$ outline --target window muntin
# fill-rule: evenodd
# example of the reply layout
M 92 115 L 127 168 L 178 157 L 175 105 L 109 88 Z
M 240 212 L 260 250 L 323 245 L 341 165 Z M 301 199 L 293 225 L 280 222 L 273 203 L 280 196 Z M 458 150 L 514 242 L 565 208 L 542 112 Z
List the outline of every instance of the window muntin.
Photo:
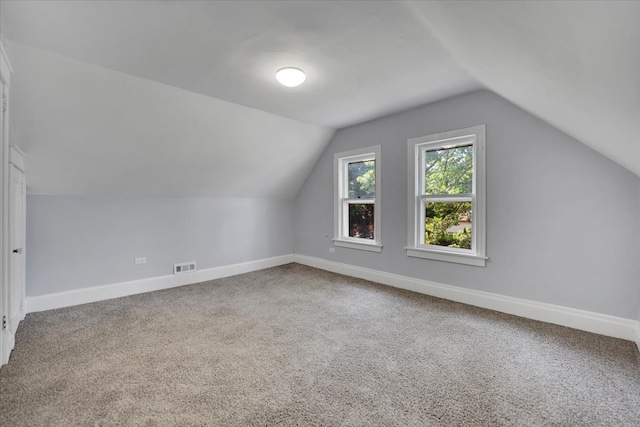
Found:
M 485 125 L 454 131 L 409 140 L 409 159 L 410 173 L 409 177 L 410 197 L 409 240 L 407 250 L 409 256 L 428 258 L 479 265 L 485 265 L 484 210 L 484 139 L 485 127 Z M 469 261 L 470 257 L 477 258 L 477 261 Z
M 380 145 L 343 153 L 335 154 L 336 184 L 336 213 L 334 239 L 334 245 L 339 246 L 379 251 L 380 245 L 379 170 Z

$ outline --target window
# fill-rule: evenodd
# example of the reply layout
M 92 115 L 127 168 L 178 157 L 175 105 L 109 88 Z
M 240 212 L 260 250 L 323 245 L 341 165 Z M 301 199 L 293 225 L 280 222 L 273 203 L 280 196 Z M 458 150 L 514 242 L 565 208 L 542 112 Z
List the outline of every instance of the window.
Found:
M 480 266 L 485 266 L 486 259 L 485 252 L 485 124 L 464 129 L 416 138 L 408 139 L 409 191 L 408 245 L 406 249 L 408 256 Z
M 381 214 L 380 207 L 380 145 L 341 153 L 335 154 L 334 163 L 335 188 L 334 193 L 334 245 L 337 246 L 381 252 L 380 235 Z

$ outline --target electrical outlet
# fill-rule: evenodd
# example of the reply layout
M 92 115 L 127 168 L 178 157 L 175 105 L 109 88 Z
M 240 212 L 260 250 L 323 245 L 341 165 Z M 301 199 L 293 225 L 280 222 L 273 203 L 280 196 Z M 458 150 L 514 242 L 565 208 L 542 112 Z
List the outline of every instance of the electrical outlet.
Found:
M 335 253 L 335 249 L 334 247 L 330 247 L 329 249 L 329 253 Z
M 146 264 L 147 260 L 147 258 L 145 257 L 137 257 L 139 258 L 134 258 L 134 264 L 138 265 L 142 264 Z

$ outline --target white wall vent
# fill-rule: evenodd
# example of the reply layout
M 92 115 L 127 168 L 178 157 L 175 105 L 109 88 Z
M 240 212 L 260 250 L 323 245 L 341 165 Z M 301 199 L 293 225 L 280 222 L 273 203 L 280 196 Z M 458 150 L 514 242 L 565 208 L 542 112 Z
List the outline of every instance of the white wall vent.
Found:
M 173 274 L 181 274 L 191 272 L 196 270 L 196 262 L 186 262 L 184 263 L 174 264 L 174 269 Z

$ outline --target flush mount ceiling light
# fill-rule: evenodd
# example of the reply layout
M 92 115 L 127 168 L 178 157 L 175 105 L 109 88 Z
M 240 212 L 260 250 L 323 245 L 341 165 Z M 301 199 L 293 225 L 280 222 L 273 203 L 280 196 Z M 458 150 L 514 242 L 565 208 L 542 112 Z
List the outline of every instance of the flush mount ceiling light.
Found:
M 304 71 L 298 68 L 292 67 L 286 67 L 279 69 L 276 73 L 276 79 L 283 85 L 289 87 L 294 87 L 298 86 L 304 82 L 306 78 Z

